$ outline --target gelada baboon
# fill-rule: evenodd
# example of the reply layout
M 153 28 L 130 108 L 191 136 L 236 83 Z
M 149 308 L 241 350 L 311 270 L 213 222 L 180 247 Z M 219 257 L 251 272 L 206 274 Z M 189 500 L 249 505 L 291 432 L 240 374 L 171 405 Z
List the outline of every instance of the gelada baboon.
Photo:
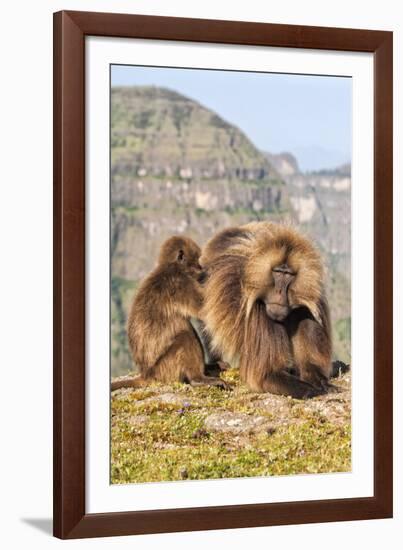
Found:
M 266 222 L 253 222 L 246 225 L 223 230 L 211 239 L 204 248 L 200 261 L 207 274 L 202 318 L 210 335 L 212 348 L 230 362 L 239 361 L 241 379 L 254 391 L 288 395 L 297 398 L 305 398 L 323 394 L 334 388 L 328 381 L 332 370 L 331 359 L 332 349 L 329 314 L 323 282 L 323 267 L 319 253 L 311 243 L 290 226 Z
M 190 317 L 198 317 L 203 303 L 203 289 L 200 282 L 204 276 L 199 261 L 201 251 L 199 246 L 187 237 L 173 236 L 164 242 L 161 248 L 157 267 L 142 282 L 133 301 L 127 325 L 129 343 L 133 358 L 140 371 L 138 376 L 113 382 L 111 386 L 112 391 L 122 387 L 140 387 L 152 380 L 156 380 L 167 383 L 178 381 L 189 383 L 194 386 L 203 385 L 211 385 L 228 388 L 226 382 L 217 376 L 221 370 L 225 370 L 225 364 L 205 365 L 203 347 L 190 321 Z M 206 373 L 217 375 L 207 377 Z

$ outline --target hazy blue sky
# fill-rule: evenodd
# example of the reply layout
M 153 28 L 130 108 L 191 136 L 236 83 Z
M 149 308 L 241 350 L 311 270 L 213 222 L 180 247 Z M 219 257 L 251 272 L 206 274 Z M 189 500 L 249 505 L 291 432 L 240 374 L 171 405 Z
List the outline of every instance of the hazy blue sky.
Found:
M 315 170 L 325 168 L 331 168 L 351 160 L 351 107 L 352 79 L 343 77 L 292 75 L 188 69 L 142 67 L 113 65 L 111 72 L 111 85 L 153 85 L 167 87 L 177 91 L 195 100 L 216 112 L 223 118 L 243 130 L 257 147 L 265 151 L 276 153 L 288 151 L 296 155 L 302 170 Z

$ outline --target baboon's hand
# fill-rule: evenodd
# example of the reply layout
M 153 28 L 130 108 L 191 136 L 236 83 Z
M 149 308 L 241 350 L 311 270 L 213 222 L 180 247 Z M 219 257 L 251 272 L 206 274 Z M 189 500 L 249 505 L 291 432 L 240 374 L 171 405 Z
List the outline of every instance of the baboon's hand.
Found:
M 337 386 L 327 381 L 327 383 L 323 385 L 326 390 L 327 393 L 340 393 L 341 391 L 341 389 Z
M 232 391 L 233 389 L 233 385 L 230 383 L 222 379 L 219 379 L 219 383 L 217 385 L 218 388 L 228 391 Z
M 221 373 L 227 371 L 230 366 L 229 364 L 223 361 L 216 361 L 218 362 L 210 363 L 206 364 L 204 370 L 205 375 L 212 377 L 219 377 Z
M 230 364 L 228 362 L 222 361 L 218 361 L 217 364 L 219 369 L 224 372 L 231 368 Z

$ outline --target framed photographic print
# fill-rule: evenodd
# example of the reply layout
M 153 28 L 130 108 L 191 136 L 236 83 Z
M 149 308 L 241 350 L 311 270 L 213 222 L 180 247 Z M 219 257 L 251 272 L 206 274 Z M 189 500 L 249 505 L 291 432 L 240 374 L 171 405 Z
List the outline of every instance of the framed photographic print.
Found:
M 58 12 L 54 16 L 54 535 L 61 538 L 72 538 L 381 518 L 392 516 L 392 36 L 391 32 L 82 12 Z

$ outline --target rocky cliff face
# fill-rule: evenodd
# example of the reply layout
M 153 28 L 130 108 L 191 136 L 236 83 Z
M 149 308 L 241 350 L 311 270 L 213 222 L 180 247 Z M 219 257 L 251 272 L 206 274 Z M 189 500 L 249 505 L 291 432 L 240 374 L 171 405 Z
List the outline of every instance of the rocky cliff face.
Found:
M 224 227 L 261 219 L 280 220 L 287 218 L 295 220 L 315 238 L 330 260 L 330 275 L 331 299 L 337 301 L 336 322 L 349 317 L 348 275 L 342 292 L 339 281 L 341 274 L 347 273 L 349 251 L 346 234 L 337 225 L 337 213 L 346 209 L 349 198 L 348 176 L 327 174 L 302 175 L 294 158 L 290 154 L 268 155 L 258 151 L 241 131 L 199 104 L 173 91 L 149 87 L 112 88 L 111 101 L 111 253 L 112 372 L 114 376 L 132 369 L 125 329 L 127 314 L 137 283 L 153 268 L 159 247 L 166 238 L 174 234 L 187 234 L 202 245 L 218 230 Z
M 117 177 L 141 177 L 148 176 L 186 179 L 233 179 L 245 181 L 265 181 L 276 176 L 275 170 L 263 154 L 255 148 L 248 138 L 241 131 L 198 103 L 172 90 L 154 87 L 117 87 L 112 89 L 111 105 L 112 113 L 112 176 Z
M 294 175 L 300 172 L 297 160 L 291 153 L 284 152 L 279 154 L 265 153 L 265 156 L 278 172 L 282 177 L 290 176 Z
M 340 175 L 336 172 L 329 173 L 296 174 L 286 177 L 287 187 L 291 196 L 290 201 L 300 226 L 305 226 L 314 234 L 317 241 L 327 253 L 333 266 L 339 271 L 346 272 L 350 270 L 350 245 L 351 203 L 350 197 L 351 185 L 351 177 L 346 175 Z
M 350 301 L 351 286 L 351 166 L 345 165 L 335 169 L 309 173 L 301 173 L 297 170 L 291 172 L 288 168 L 281 174 L 285 182 L 291 207 L 300 228 L 312 237 L 322 250 L 327 264 L 327 284 L 333 324 L 335 351 L 336 356 L 345 361 L 350 362 L 351 299 Z M 284 158 L 290 163 L 290 154 Z M 298 167 L 296 161 L 291 163 L 293 167 Z M 275 165 L 281 171 L 279 163 Z

